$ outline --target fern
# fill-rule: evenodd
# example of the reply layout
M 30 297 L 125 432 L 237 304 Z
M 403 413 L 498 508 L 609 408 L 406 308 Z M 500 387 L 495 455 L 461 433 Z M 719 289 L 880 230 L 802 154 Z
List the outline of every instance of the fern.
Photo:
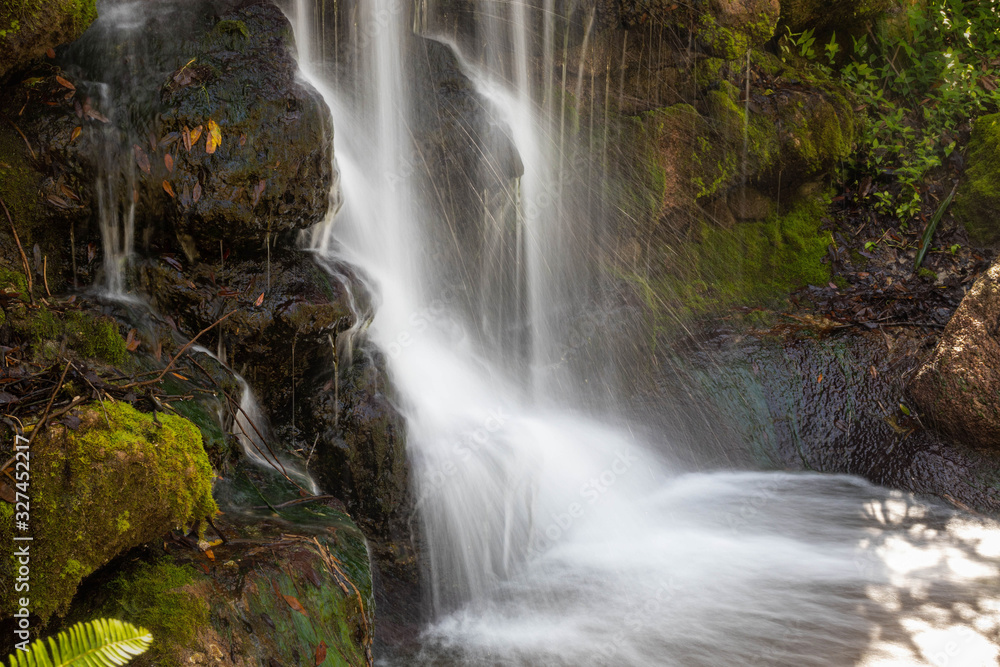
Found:
M 30 645 L 28 651 L 17 651 L 9 657 L 9 667 L 118 667 L 127 664 L 132 658 L 145 652 L 154 639 L 148 630 L 116 619 L 97 619 L 93 621 L 78 623 L 52 637 L 37 640 Z

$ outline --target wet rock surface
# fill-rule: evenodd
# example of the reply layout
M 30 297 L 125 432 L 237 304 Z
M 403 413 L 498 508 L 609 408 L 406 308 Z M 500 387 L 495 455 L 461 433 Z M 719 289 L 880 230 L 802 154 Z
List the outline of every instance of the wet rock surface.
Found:
M 97 16 L 95 0 L 11 0 L 0 5 L 0 79 L 12 71 L 46 55 L 49 50 L 72 41 L 81 35 Z
M 930 358 L 920 368 L 909 385 L 910 393 L 936 426 L 968 443 L 995 450 L 1000 443 L 1000 344 L 996 336 L 1000 326 L 1000 264 L 995 264 L 976 280 L 948 323 Z
M 671 395 L 671 383 L 681 383 L 693 392 L 677 401 L 695 414 L 725 416 L 709 428 L 710 435 L 693 436 L 695 444 L 713 440 L 704 450 L 723 449 L 717 458 L 731 462 L 742 461 L 771 468 L 855 474 L 885 486 L 941 497 L 959 507 L 994 515 L 1000 513 L 1000 478 L 996 453 L 975 448 L 973 441 L 942 437 L 930 429 L 907 394 L 904 380 L 919 366 L 923 355 L 921 338 L 892 340 L 880 332 L 819 333 L 815 327 L 797 325 L 764 333 L 721 333 L 674 348 L 671 360 L 665 363 L 660 395 Z

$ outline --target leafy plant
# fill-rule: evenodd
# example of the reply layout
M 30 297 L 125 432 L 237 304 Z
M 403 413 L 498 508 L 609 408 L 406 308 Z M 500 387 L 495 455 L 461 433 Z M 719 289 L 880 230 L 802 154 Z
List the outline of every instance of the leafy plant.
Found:
M 60 633 L 54 638 L 36 640 L 28 647 L 28 651 L 17 651 L 8 658 L 9 667 L 115 667 L 126 665 L 133 658 L 147 651 L 154 638 L 147 630 L 116 619 L 97 619 L 92 621 L 78 623 Z
M 877 192 L 879 207 L 905 222 L 920 212 L 922 204 L 921 190 L 924 178 L 954 152 L 960 124 L 1000 106 L 997 79 L 1000 60 L 1000 0 L 920 0 L 907 9 L 905 20 L 896 36 L 869 45 L 867 38 L 855 39 L 853 58 L 839 74 L 864 108 L 867 117 L 861 131 L 860 149 L 852 167 L 863 174 L 891 174 L 900 185 L 898 193 Z

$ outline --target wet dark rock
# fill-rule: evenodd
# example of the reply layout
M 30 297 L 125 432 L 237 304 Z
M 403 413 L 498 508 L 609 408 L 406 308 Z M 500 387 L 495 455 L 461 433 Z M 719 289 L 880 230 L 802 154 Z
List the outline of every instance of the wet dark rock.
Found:
M 996 263 L 977 279 L 951 318 L 930 358 L 918 371 L 909 386 L 911 395 L 933 422 L 944 431 L 972 444 L 990 448 L 1000 447 L 1000 340 L 996 337 L 1000 324 L 1000 263 Z
M 693 460 L 711 458 L 742 466 L 855 474 L 885 486 L 940 497 L 958 506 L 992 514 L 1000 513 L 1000 465 L 996 455 L 969 447 L 966 442 L 944 438 L 922 427 L 906 394 L 903 378 L 920 363 L 920 337 L 909 343 L 898 340 L 889 348 L 881 332 L 819 334 L 810 326 L 744 334 L 725 333 L 674 347 L 670 361 L 665 364 L 658 396 L 673 396 L 670 414 L 687 413 L 688 431 L 678 435 L 676 442 L 691 442 L 697 450 Z
M 310 412 L 318 417 L 319 445 L 316 451 L 317 461 L 313 469 L 323 487 L 343 497 L 349 509 L 368 534 L 377 537 L 377 557 L 382 565 L 397 571 L 411 569 L 414 565 L 408 522 L 411 506 L 408 483 L 408 465 L 405 448 L 405 422 L 396 407 L 396 397 L 385 370 L 385 361 L 381 353 L 366 345 L 355 352 L 353 363 L 340 375 L 338 388 L 312 393 L 309 398 Z
M 16 133 L 0 136 L 0 159 L 10 152 L 19 168 L 30 167 L 23 189 L 34 196 L 18 209 L 58 219 L 73 216 L 79 236 L 96 236 L 96 215 L 102 198 L 104 211 L 125 219 L 134 205 L 137 233 L 143 244 L 175 245 L 190 257 L 218 254 L 220 245 L 237 252 L 293 240 L 290 233 L 313 225 L 326 215 L 333 176 L 330 113 L 318 92 L 298 78 L 290 26 L 279 8 L 267 3 L 230 10 L 223 2 L 161 3 L 140 15 L 138 28 L 99 20 L 87 34 L 59 55 L 62 83 L 52 75 L 23 81 L 11 93 L 8 112 L 24 111 L 19 126 L 34 149 L 31 159 Z M 49 225 L 65 234 L 67 223 Z

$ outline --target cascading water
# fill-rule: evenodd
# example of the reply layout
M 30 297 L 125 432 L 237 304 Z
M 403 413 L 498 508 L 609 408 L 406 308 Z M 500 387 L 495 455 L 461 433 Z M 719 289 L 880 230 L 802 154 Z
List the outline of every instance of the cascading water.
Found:
M 509 365 L 509 350 L 493 350 L 480 342 L 502 339 L 501 332 L 476 332 L 498 318 L 465 318 L 449 294 L 472 292 L 471 299 L 488 299 L 490 290 L 475 278 L 443 295 L 436 288 L 446 267 L 425 260 L 432 219 L 416 197 L 418 183 L 410 167 L 413 102 L 406 81 L 406 5 L 376 0 L 355 7 L 351 88 L 341 87 L 320 61 L 313 0 L 296 0 L 293 11 L 303 73 L 322 91 L 334 115 L 335 145 L 343 204 L 312 237 L 318 256 L 353 263 L 367 274 L 376 309 L 367 334 L 386 354 L 402 403 L 434 616 L 418 655 L 405 656 L 399 664 L 554 665 L 996 665 L 1000 624 L 1000 532 L 991 524 L 847 477 L 753 472 L 686 473 L 679 472 L 626 430 L 597 422 L 572 409 L 576 392 L 568 377 L 552 367 L 562 318 L 586 298 L 585 272 L 568 249 L 593 238 L 582 223 L 572 229 L 560 183 L 562 104 L 546 81 L 540 103 L 527 73 L 532 58 L 553 62 L 552 2 L 540 21 L 524 3 L 483 2 L 477 14 L 486 57 L 466 58 L 457 41 L 448 41 L 500 126 L 506 127 L 524 164 L 515 202 L 524 236 L 512 235 L 515 259 L 523 242 L 527 266 L 508 279 L 508 287 L 527 283 L 523 298 L 532 339 L 522 365 Z M 530 25 L 543 24 L 542 54 L 535 53 Z

